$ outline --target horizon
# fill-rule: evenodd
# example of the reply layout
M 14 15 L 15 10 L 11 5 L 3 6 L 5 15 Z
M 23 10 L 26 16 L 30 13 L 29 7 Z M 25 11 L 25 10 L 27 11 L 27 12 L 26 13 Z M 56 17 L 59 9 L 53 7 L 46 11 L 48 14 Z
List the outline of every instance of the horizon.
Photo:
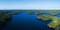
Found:
M 15 9 L 19 10 L 17 9 L 22 9 L 25 10 L 23 9 L 31 10 L 29 9 L 33 10 L 35 9 L 38 10 L 44 9 L 45 10 L 60 10 L 60 3 L 59 5 L 60 1 L 59 3 L 60 0 L 0 0 L 0 10 L 8 10 L 13 9 L 11 10 Z

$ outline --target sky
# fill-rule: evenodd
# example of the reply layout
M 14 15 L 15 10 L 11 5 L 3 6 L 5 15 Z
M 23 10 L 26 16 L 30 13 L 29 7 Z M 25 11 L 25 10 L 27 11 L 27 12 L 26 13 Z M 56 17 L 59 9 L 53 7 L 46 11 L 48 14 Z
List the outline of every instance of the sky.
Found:
M 0 9 L 60 9 L 60 0 L 0 0 Z

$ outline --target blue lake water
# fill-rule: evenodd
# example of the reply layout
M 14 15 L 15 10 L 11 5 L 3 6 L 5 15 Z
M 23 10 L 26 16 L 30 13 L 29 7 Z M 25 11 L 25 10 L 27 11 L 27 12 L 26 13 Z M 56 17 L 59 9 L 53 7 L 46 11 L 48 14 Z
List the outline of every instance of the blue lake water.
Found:
M 34 14 L 30 14 L 24 13 L 19 13 L 21 14 L 12 15 L 12 19 L 10 23 L 6 23 L 8 24 L 1 30 L 50 30 L 52 29 L 48 28 L 47 24 L 51 22 L 49 21 L 45 22 L 41 20 L 38 20 L 36 16 L 38 15 Z

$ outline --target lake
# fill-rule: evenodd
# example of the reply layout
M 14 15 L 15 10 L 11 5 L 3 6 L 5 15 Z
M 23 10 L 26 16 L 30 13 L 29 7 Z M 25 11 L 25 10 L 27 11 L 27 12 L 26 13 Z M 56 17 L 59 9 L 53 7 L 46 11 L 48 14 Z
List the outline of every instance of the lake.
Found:
M 23 13 L 15 14 L 17 15 L 12 15 L 12 17 L 11 21 L 6 24 L 5 26 L 1 26 L 1 29 L 4 30 L 52 30 L 46 25 L 52 21 L 43 22 L 45 21 L 39 20 L 38 20 L 36 16 L 38 15 L 34 14 L 28 14 L 24 12 Z

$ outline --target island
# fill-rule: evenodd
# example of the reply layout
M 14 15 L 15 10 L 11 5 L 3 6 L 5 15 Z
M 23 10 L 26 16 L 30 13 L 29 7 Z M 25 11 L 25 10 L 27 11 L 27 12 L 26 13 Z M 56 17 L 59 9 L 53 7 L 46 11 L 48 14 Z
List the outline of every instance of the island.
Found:
M 40 20 L 42 20 L 46 22 L 46 21 L 51 20 L 52 20 L 49 24 L 48 22 L 48 27 L 52 29 L 53 30 L 60 30 L 60 17 L 57 17 L 57 14 L 60 14 L 60 10 L 27 10 L 26 12 L 30 14 L 36 14 L 37 15 L 37 19 Z

